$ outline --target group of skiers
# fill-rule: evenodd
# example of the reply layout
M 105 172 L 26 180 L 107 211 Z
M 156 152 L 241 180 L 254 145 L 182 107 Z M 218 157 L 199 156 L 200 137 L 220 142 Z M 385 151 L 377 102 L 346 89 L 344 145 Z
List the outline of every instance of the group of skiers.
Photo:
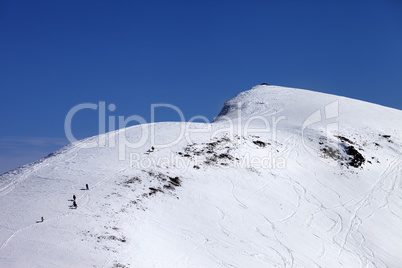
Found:
M 76 197 L 77 196 L 73 195 L 73 199 L 72 202 L 73 200 L 72 208 L 73 206 L 76 210 L 78 206 L 76 202 Z M 155 149 L 152 145 L 151 149 L 150 149 L 147 151 L 148 155 L 156 150 Z M 44 221 L 44 217 L 42 215 L 41 220 L 42 223 Z M 89 190 L 89 187 L 87 183 L 86 186 L 86 190 Z M 83 188 L 82 190 L 84 190 Z
M 76 210 L 78 206 L 76 202 L 76 197 L 77 196 L 73 195 L 73 205 L 72 205 Z M 89 187 L 87 183 L 86 186 L 86 190 L 89 190 Z
M 76 202 L 76 195 L 73 195 L 73 201 L 72 199 L 73 203 L 72 205 L 76 210 L 78 206 Z M 41 219 L 41 222 L 44 222 L 44 217 L 42 215 Z M 87 183 L 86 186 L 86 190 L 89 190 L 89 187 Z

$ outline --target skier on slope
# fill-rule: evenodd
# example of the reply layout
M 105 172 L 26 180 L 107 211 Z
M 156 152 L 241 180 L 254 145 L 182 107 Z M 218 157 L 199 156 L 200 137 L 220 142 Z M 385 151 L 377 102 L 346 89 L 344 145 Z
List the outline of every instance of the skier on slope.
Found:
M 153 152 L 154 152 L 155 149 L 152 145 L 151 149 L 150 149 L 147 151 L 148 155 Z

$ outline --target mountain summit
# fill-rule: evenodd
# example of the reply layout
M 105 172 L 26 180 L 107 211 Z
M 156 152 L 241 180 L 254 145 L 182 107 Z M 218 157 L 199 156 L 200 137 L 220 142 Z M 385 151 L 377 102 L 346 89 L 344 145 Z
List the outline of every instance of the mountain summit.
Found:
M 39 161 L 0 176 L 0 267 L 321 267 L 398 267 L 401 263 L 402 226 L 401 157 L 402 111 L 348 98 L 305 90 L 260 84 L 226 102 L 222 110 L 212 123 L 171 122 L 140 125 L 118 130 L 73 143 Z

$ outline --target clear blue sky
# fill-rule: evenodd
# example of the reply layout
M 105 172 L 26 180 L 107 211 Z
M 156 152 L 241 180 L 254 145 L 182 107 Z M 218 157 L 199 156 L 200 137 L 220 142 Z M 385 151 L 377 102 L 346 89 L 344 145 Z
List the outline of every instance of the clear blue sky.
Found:
M 91 1 L 2 1 L 0 4 L 0 89 L 2 102 L 0 108 L 0 173 L 38 159 L 66 144 L 64 130 L 64 120 L 67 113 L 73 106 L 83 102 L 116 104 L 117 110 L 107 115 L 139 115 L 150 121 L 150 104 L 162 102 L 174 104 L 183 111 L 187 119 L 195 115 L 203 115 L 212 120 L 219 113 L 224 101 L 262 82 L 341 95 L 402 109 L 402 0 L 324 1 Z M 97 134 L 97 115 L 95 111 L 86 111 L 73 118 L 73 132 L 77 137 L 82 138 Z M 178 121 L 178 116 L 172 112 L 166 111 L 156 116 L 157 121 Z

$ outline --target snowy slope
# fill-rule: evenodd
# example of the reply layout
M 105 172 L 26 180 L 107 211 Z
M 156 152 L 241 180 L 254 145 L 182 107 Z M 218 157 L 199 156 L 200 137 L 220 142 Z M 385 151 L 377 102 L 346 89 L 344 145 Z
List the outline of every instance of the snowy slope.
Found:
M 64 148 L 45 159 L 0 176 L 0 267 L 341 267 L 400 267 L 402 263 L 402 224 L 401 157 L 402 111 L 347 98 L 298 89 L 260 85 L 226 102 L 221 112 L 212 124 L 170 122 L 135 126 L 79 141 Z M 72 207 L 72 194 L 77 196 L 78 209 Z M 151 154 L 146 153 L 152 146 L 156 148 Z M 90 190 L 85 190 L 85 184 L 89 184 Z M 46 219 L 40 223 L 41 215 Z

